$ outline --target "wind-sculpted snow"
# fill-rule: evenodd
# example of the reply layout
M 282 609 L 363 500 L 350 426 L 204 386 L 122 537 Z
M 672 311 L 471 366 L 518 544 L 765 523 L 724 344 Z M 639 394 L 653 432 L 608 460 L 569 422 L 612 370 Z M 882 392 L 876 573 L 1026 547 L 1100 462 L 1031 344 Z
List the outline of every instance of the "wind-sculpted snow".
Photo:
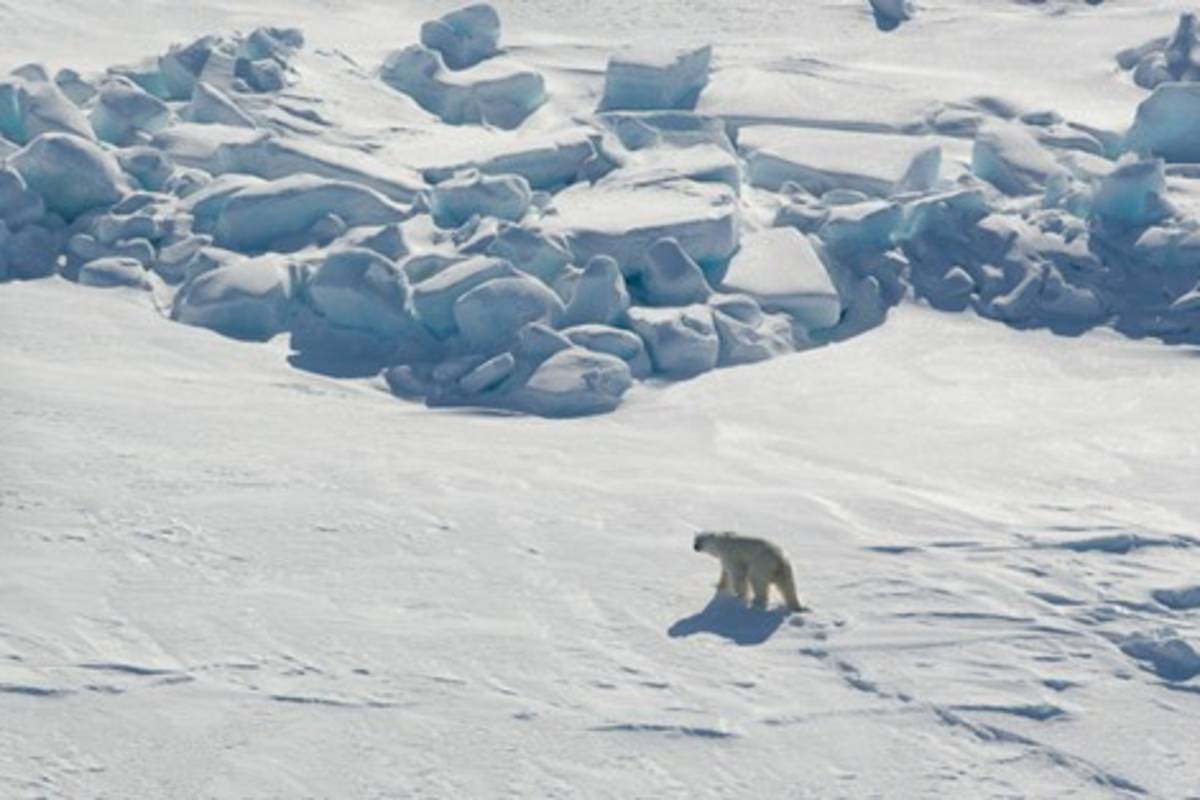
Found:
M 865 84 L 852 89 L 873 106 L 861 119 L 848 118 L 818 79 L 828 66 L 801 61 L 725 66 L 711 46 L 620 50 L 590 72 L 539 60 L 537 47 L 502 48 L 496 8 L 479 3 L 425 23 L 418 43 L 395 50 L 379 64 L 361 65 L 330 51 L 307 52 L 300 31 L 276 26 L 205 36 L 96 76 L 26 64 L 0 83 L 0 277 L 25 280 L 57 273 L 86 285 L 148 288 L 174 319 L 252 340 L 289 332 L 297 365 L 338 375 L 382 374 L 396 395 L 440 406 L 462 404 L 561 416 L 610 410 L 635 380 L 656 376 L 678 379 L 855 337 L 885 322 L 891 307 L 907 300 L 1071 335 L 1099 325 L 1174 342 L 1200 342 L 1200 163 L 1193 21 L 1185 14 L 1174 37 L 1121 53 L 1121 66 L 1168 73 L 1130 114 L 1127 131 L 1103 129 L 987 93 L 920 104 Z M 877 2 L 859 10 L 888 29 L 912 16 L 909 3 Z M 388 125 L 374 129 L 358 118 L 366 103 L 387 109 Z M 887 41 L 921 27 L 918 19 Z

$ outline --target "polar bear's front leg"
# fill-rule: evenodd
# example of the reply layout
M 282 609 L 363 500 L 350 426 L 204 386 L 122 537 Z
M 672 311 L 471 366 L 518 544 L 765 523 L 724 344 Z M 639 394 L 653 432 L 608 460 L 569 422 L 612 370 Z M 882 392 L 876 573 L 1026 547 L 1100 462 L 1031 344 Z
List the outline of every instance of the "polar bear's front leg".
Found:
M 748 578 L 747 569 L 743 566 L 738 566 L 733 568 L 730 578 L 733 594 L 744 602 L 747 600 L 748 592 Z
M 728 573 L 723 566 L 716 586 L 717 592 L 731 592 L 732 588 L 731 581 Z

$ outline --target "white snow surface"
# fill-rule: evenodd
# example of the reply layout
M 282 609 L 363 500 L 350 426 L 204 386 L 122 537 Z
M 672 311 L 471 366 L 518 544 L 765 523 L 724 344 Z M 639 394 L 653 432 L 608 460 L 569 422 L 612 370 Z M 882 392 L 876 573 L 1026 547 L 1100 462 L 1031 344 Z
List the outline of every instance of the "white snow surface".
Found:
M 495 0 L 504 36 L 488 14 L 435 41 L 476 65 L 438 77 L 487 113 L 468 114 L 442 97 L 432 112 L 379 78 L 386 57 L 422 39 L 422 26 L 464 4 L 447 0 L 219 0 L 0 0 L 0 158 L 19 169 L 0 178 L 0 797 L 849 797 L 1200 797 L 1200 494 L 1195 490 L 1200 451 L 1200 168 L 1194 161 L 1194 93 L 1166 82 L 1151 96 L 1116 55 L 1171 33 L 1188 2 L 921 0 L 900 26 L 879 25 L 869 0 L 732 0 Z M 791 556 L 807 614 L 749 610 L 713 593 L 718 566 L 690 548 L 698 529 L 731 529 L 776 540 Z M 633 111 L 598 119 L 609 57 L 648 52 L 654 64 L 712 45 L 695 112 Z M 483 201 L 439 226 L 426 207 L 437 186 L 465 167 L 521 188 L 518 210 Z M 646 250 L 666 236 L 678 239 L 695 293 L 663 294 Z M 362 372 L 323 365 L 307 340 L 376 365 Z M 480 79 L 517 68 L 545 92 L 503 91 Z M 755 150 L 774 148 L 789 172 L 755 180 Z M 816 287 L 821 326 L 787 304 Z M 818 242 L 790 272 L 787 238 Z M 429 360 L 392 366 L 407 345 Z M 208 33 L 223 38 L 157 58 Z

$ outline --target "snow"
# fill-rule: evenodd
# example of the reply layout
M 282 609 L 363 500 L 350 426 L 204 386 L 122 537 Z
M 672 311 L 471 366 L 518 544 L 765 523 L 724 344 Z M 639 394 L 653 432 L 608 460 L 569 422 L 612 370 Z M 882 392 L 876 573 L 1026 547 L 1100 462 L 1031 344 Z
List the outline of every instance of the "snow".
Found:
M 1195 30 L 1177 0 L 1095 4 L 1078 0 L 782 3 L 501 0 L 466 13 L 454 0 L 223 3 L 48 0 L 0 4 L 0 246 L 0 528 L 5 534 L 0 611 L 0 796 L 294 796 L 553 797 L 1192 796 L 1200 639 L 1196 616 L 1195 347 L 1200 340 L 1200 175 L 1188 135 Z M 712 566 L 689 549 L 696 529 L 732 529 L 777 540 L 792 556 L 809 613 L 745 610 L 712 594 Z M 468 191 L 475 205 L 438 225 L 432 199 L 467 169 L 511 195 L 511 207 Z
M 773 228 L 742 236 L 742 246 L 732 259 L 722 282 L 722 288 L 748 295 L 766 310 L 787 313 L 807 329 L 814 330 L 831 327 L 837 322 L 841 312 L 841 302 L 825 265 L 806 236 L 791 228 Z

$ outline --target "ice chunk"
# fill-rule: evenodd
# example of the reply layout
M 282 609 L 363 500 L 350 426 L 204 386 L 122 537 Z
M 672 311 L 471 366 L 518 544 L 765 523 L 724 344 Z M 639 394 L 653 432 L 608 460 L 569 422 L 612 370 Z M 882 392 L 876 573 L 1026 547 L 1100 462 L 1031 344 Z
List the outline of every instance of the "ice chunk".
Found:
M 827 269 L 808 238 L 792 228 L 774 228 L 743 236 L 741 248 L 730 262 L 722 283 L 723 288 L 753 297 L 763 309 L 787 313 L 808 330 L 818 330 L 836 325 L 842 311 L 840 299 Z
M 1091 213 L 1108 227 L 1122 228 L 1147 226 L 1168 217 L 1174 212 L 1167 196 L 1167 188 L 1162 161 L 1156 158 L 1139 159 L 1128 153 L 1118 163 L 1117 167 L 1099 183 L 1092 200 Z
M 408 284 L 404 274 L 395 263 L 373 251 L 359 248 L 350 248 L 329 253 L 306 280 L 303 291 L 314 309 L 333 324 L 365 331 L 381 337 L 395 336 L 411 324 L 411 315 L 407 312 Z
M 249 138 L 235 139 L 221 143 L 215 150 L 216 162 L 210 171 L 247 173 L 268 179 L 277 179 L 303 173 L 331 179 L 353 182 L 373 189 L 398 202 L 411 202 L 424 183 L 414 171 L 405 167 L 385 162 L 373 156 L 353 149 L 337 147 L 309 141 L 287 139 L 265 132 L 261 132 Z
M 388 55 L 381 70 L 381 78 L 392 87 L 412 97 L 420 106 L 449 124 L 486 124 L 505 129 L 515 128 L 545 101 L 544 82 L 540 75 L 494 59 L 460 72 L 448 72 L 438 53 L 421 45 L 414 45 Z
M 41 196 L 29 189 L 23 177 L 12 168 L 0 166 L 0 219 L 11 229 L 36 221 L 45 215 L 45 206 Z
M 393 261 L 398 261 L 408 254 L 409 250 L 400 225 L 393 223 L 388 225 L 374 226 L 361 226 L 349 230 L 337 240 L 336 248 L 364 248 L 375 252 Z
M 439 183 L 464 169 L 473 168 L 490 175 L 513 174 L 523 176 L 534 190 L 553 190 L 577 181 L 585 164 L 595 156 L 595 133 L 591 128 L 577 126 L 555 131 L 492 131 L 485 139 L 473 131 L 464 131 L 450 141 L 446 131 L 439 131 L 426 148 L 416 148 L 406 141 L 403 152 L 406 162 L 414 160 L 429 183 Z
M 976 136 L 972 156 L 972 171 L 1007 195 L 1025 195 L 1039 192 L 1054 178 L 1065 178 L 1068 172 L 1047 152 L 1041 147 L 1037 140 L 1020 125 L 1013 123 L 991 122 L 983 127 Z
M 65 133 L 44 133 L 8 159 L 9 166 L 21 175 L 30 189 L 41 196 L 47 209 L 71 220 L 88 210 L 116 203 L 131 189 L 117 162 L 111 155 L 92 142 Z
M 219 158 L 223 144 L 247 144 L 262 137 L 265 133 L 255 129 L 223 125 L 214 123 L 206 124 L 180 122 L 154 135 L 150 144 L 170 156 L 175 163 L 185 166 L 202 169 L 206 172 L 217 173 L 228 171 L 245 172 L 250 170 L 226 169 Z
M 674 378 L 690 377 L 712 369 L 717 365 L 719 357 L 719 338 L 713 322 L 713 313 L 707 306 L 694 305 L 681 308 L 658 308 L 632 307 L 627 312 L 631 328 L 645 341 L 655 372 Z
M 190 101 L 180 115 L 187 121 L 204 124 L 221 124 L 238 127 L 255 128 L 255 123 L 232 99 L 211 84 L 202 81 L 196 83 Z
M 234 338 L 250 340 L 266 340 L 285 330 L 288 325 L 292 295 L 292 281 L 286 263 L 279 256 L 269 255 L 256 258 L 241 258 L 225 266 L 202 273 L 186 282 L 176 296 L 170 317 L 184 323 L 208 328 Z
M 905 21 L 911 19 L 913 12 L 912 0 L 868 0 L 878 29 L 885 31 L 893 30 Z
M 163 101 L 145 91 L 126 78 L 114 77 L 101 87 L 98 101 L 91 115 L 91 124 L 97 135 L 105 141 L 119 145 L 132 144 L 166 127 L 170 119 L 170 110 Z
M 107 257 L 90 261 L 81 267 L 78 277 L 79 283 L 90 286 L 103 287 L 125 286 L 139 288 L 148 288 L 149 284 L 146 271 L 142 263 L 132 258 L 118 257 Z
M 610 324 L 617 320 L 630 305 L 630 297 L 617 262 L 609 256 L 599 255 L 591 259 L 575 282 L 571 296 L 563 316 L 564 325 L 578 325 L 584 323 Z
M 1200 163 L 1200 82 L 1194 83 L 1166 83 L 1159 86 L 1138 106 L 1134 123 L 1126 135 L 1124 144 L 1125 150 L 1159 156 L 1171 163 Z
M 714 309 L 713 320 L 719 340 L 718 365 L 725 366 L 753 363 L 791 352 L 795 349 L 791 319 L 784 314 L 760 314 L 755 322 L 751 323 Z
M 501 28 L 499 15 L 489 3 L 477 3 L 449 13 L 439 19 L 426 22 L 421 26 L 420 37 L 421 43 L 431 49 L 440 52 L 445 63 L 450 69 L 459 70 L 470 67 L 498 53 Z
M 457 300 L 467 292 L 485 282 L 497 278 L 514 277 L 520 274 L 512 264 L 502 259 L 478 256 L 448 265 L 432 276 L 414 284 L 412 291 L 412 303 L 419 319 L 435 336 L 444 339 L 458 328 L 453 308 Z
M 541 323 L 534 322 L 523 327 L 518 333 L 511 352 L 524 364 L 535 366 L 544 361 L 552 355 L 571 346 L 571 342 L 561 333 Z
M 1121 51 L 1117 56 L 1117 60 L 1122 69 L 1134 69 L 1134 82 L 1145 89 L 1153 89 L 1163 83 L 1176 81 L 1191 82 L 1200 80 L 1200 37 L 1195 14 L 1190 12 L 1181 14 L 1174 34 L 1168 39 L 1164 37 L 1154 39 L 1141 46 Z
M 372 189 L 352 183 L 321 178 L 310 175 L 297 175 L 244 188 L 229 198 L 219 212 L 215 227 L 215 237 L 218 244 L 234 250 L 257 251 L 278 247 L 296 249 L 305 245 L 304 238 L 316 222 L 328 214 L 336 214 L 350 226 L 383 224 L 400 221 L 408 217 L 408 211 Z
M 624 109 L 694 109 L 700 93 L 707 84 L 712 50 L 710 45 L 692 50 L 668 53 L 635 53 L 611 57 L 607 65 L 603 95 L 598 110 L 602 111 Z
M 817 196 L 835 188 L 853 189 L 873 196 L 888 196 L 911 183 L 930 185 L 936 181 L 941 159 L 930 152 L 940 147 L 935 140 L 925 137 L 765 125 L 742 127 L 737 141 L 747 158 L 747 178 L 751 184 L 777 192 L 785 182 L 793 182 Z
M 110 243 L 99 242 L 95 237 L 85 233 L 75 233 L 67 242 L 66 248 L 69 264 L 76 265 L 98 259 L 112 257 L 129 258 L 137 261 L 146 268 L 150 268 L 154 265 L 155 253 L 153 245 L 146 239 L 141 237 Z
M 586 324 L 563 329 L 562 334 L 574 344 L 594 352 L 610 354 L 622 359 L 629 365 L 631 373 L 635 378 L 643 378 L 650 374 L 652 367 L 643 341 L 638 335 L 630 331 L 599 324 Z
M 527 275 L 492 278 L 463 293 L 454 303 L 452 312 L 455 323 L 467 345 L 478 351 L 493 353 L 507 346 L 522 327 L 533 321 L 556 326 L 563 311 L 561 300 L 545 284 Z
M 49 276 L 55 273 L 64 235 L 64 231 L 47 224 L 30 224 L 11 232 L 6 224 L 0 221 L 0 265 L 4 265 L 7 277 L 21 279 L 33 279 Z
M 94 135 L 86 117 L 59 89 L 54 83 L 47 81 L 30 81 L 17 77 L 0 81 L 0 135 L 17 144 L 26 144 L 42 133 L 51 132 L 70 133 L 86 139 L 93 139 Z
M 585 263 L 595 255 L 606 254 L 616 259 L 626 274 L 638 272 L 645 266 L 649 247 L 664 237 L 674 237 L 688 256 L 705 268 L 725 262 L 738 245 L 738 212 L 736 194 L 723 184 L 679 180 L 644 186 L 609 185 L 592 187 L 580 184 L 568 188 L 554 197 L 552 209 L 539 223 L 545 230 L 565 237 L 578 263 Z
M 573 347 L 555 353 L 540 364 L 522 387 L 511 393 L 504 404 L 518 410 L 549 417 L 569 417 L 608 412 L 616 408 L 625 392 L 632 386 L 632 375 L 626 362 L 616 356 L 592 352 L 582 348 Z
M 468 395 L 479 394 L 495 388 L 501 384 L 514 372 L 516 365 L 516 360 L 512 353 L 505 352 L 498 355 L 484 362 L 459 379 L 458 384 L 459 388 Z
M 465 253 L 482 253 L 508 260 L 521 270 L 538 278 L 549 285 L 554 285 L 555 281 L 565 272 L 572 257 L 566 246 L 556 238 L 506 222 L 500 222 L 494 232 L 486 233 L 459 249 Z
M 444 228 L 457 228 L 475 215 L 517 221 L 525 214 L 530 204 L 531 190 L 527 181 L 518 175 L 485 176 L 477 170 L 471 169 L 457 174 L 452 178 L 436 185 L 430 193 L 430 210 L 437 225 Z
M 60 70 L 55 74 L 54 82 L 66 97 L 77 106 L 82 106 L 96 96 L 97 90 L 92 84 L 81 77 L 78 72 L 65 68 Z
M 885 250 L 891 247 L 891 235 L 900 223 L 902 214 L 900 206 L 892 202 L 881 200 L 868 200 L 861 202 L 837 206 L 831 210 L 819 232 L 821 238 L 831 250 L 842 256 L 862 251 Z
M 617 168 L 603 177 L 598 183 L 607 184 L 618 183 L 631 186 L 651 184 L 677 179 L 721 182 L 737 190 L 741 184 L 741 167 L 735 154 L 721 146 L 710 143 L 698 143 L 688 146 L 668 146 L 645 147 L 619 157 Z
M 184 46 L 174 45 L 157 62 L 166 92 L 166 99 L 185 100 L 192 97 L 197 82 L 204 73 L 215 50 L 225 47 L 231 49 L 230 45 L 217 36 L 209 35 L 200 38 Z
M 682 249 L 676 239 L 664 237 L 649 248 L 645 265 L 639 275 L 641 290 L 649 304 L 665 306 L 682 306 L 706 301 L 711 294 L 711 290 L 700 267 Z
M 1159 677 L 1167 681 L 1176 682 L 1187 681 L 1200 674 L 1200 654 L 1171 627 L 1166 627 L 1147 633 L 1136 632 L 1122 639 L 1119 644 L 1121 651 L 1130 657 L 1142 663 Z

